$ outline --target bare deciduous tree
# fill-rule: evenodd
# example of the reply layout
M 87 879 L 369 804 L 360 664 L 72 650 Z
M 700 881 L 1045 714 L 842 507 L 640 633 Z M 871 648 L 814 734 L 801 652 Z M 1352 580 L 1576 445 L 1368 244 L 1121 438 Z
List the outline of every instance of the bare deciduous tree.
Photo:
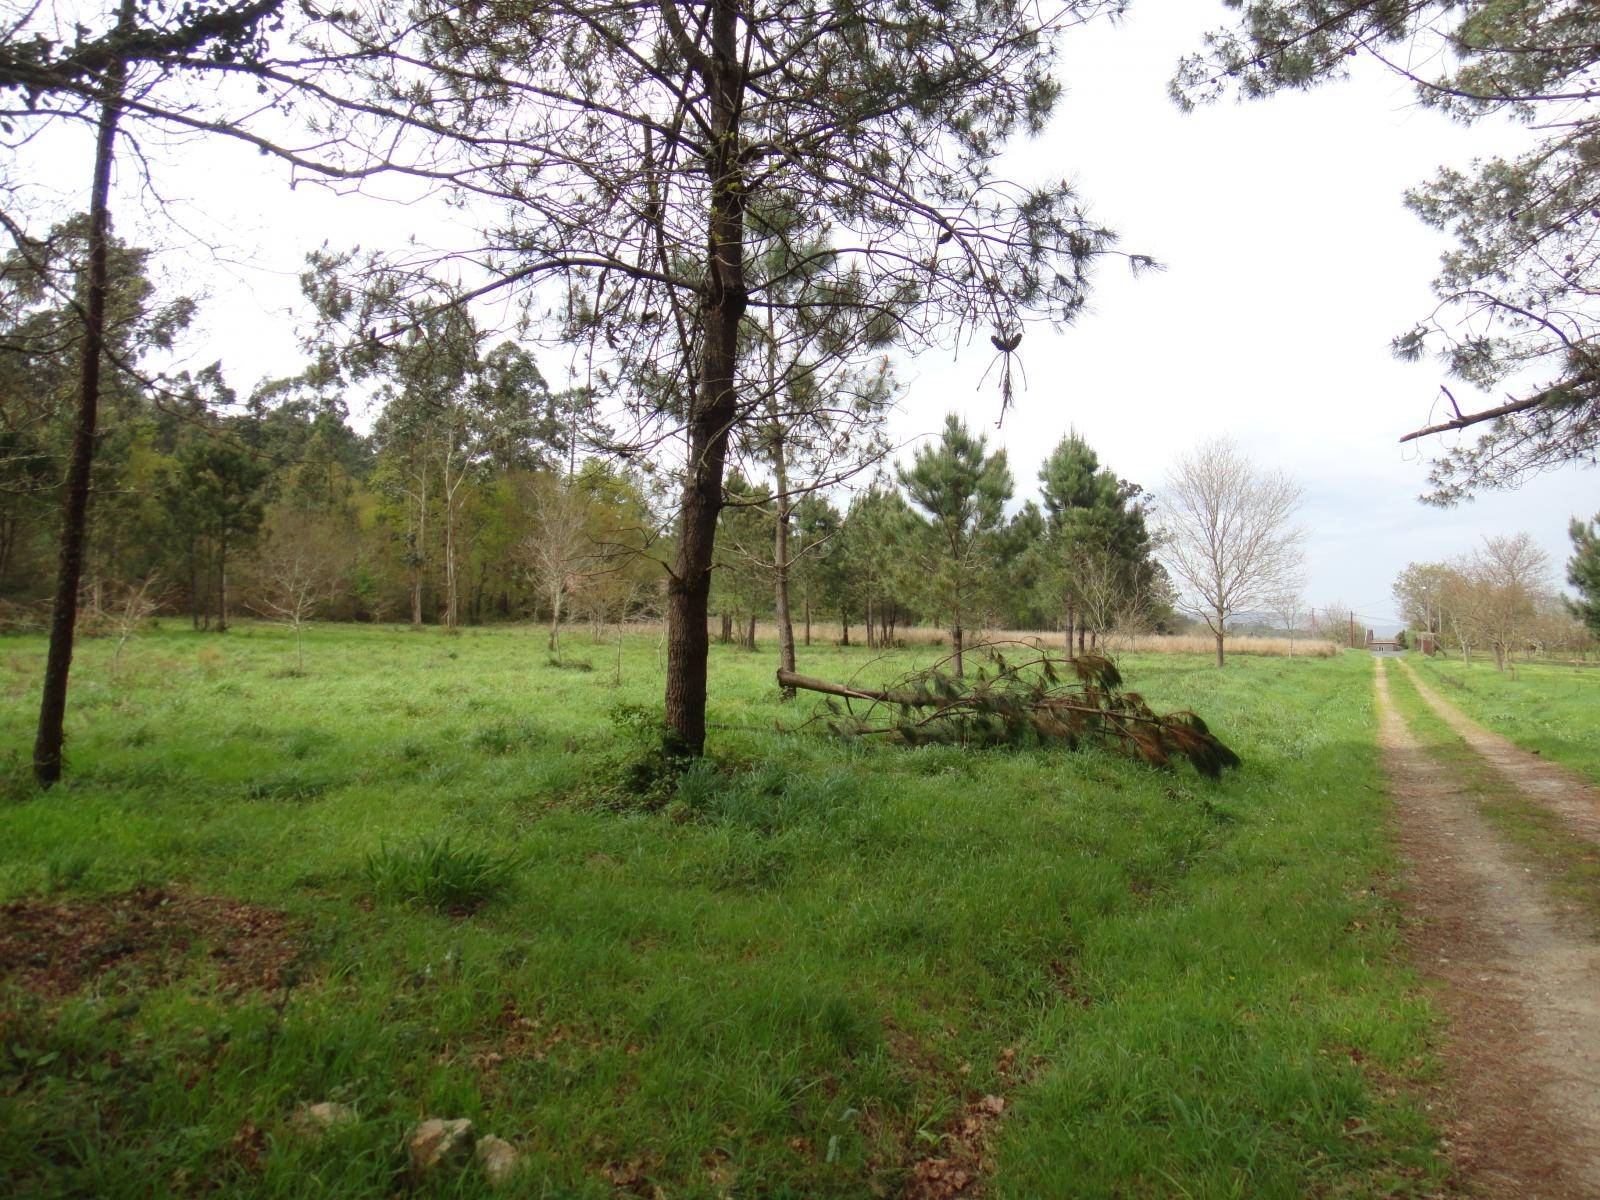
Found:
M 119 669 L 121 656 L 127 644 L 144 625 L 163 606 L 164 598 L 158 589 L 159 577 L 152 573 L 136 584 L 128 584 L 119 589 L 119 595 L 114 607 L 106 613 L 109 627 L 116 641 L 110 673 L 115 676 Z
M 532 517 L 532 532 L 523 544 L 522 553 L 530 578 L 543 593 L 550 607 L 549 653 L 560 661 L 560 629 L 567 599 L 574 589 L 581 566 L 594 551 L 587 529 L 589 504 L 570 479 L 541 479 L 538 487 Z
M 1286 473 L 1258 469 L 1230 439 L 1220 438 L 1204 444 L 1177 463 L 1168 477 L 1159 510 L 1167 540 L 1162 552 L 1163 562 L 1181 589 L 1185 606 L 1206 624 L 1215 639 L 1217 667 L 1225 665 L 1225 632 L 1235 615 L 1263 608 L 1296 577 L 1302 562 L 1303 531 L 1292 523 L 1301 502 L 1301 489 Z
M 294 637 L 296 660 L 295 675 L 304 675 L 303 645 L 302 638 L 304 627 L 335 594 L 338 583 L 337 572 L 329 559 L 314 546 L 298 543 L 275 549 L 264 558 L 256 597 L 249 606 L 263 617 L 291 630 Z
M 1287 586 L 1269 600 L 1268 609 L 1282 627 L 1289 642 L 1289 656 L 1294 657 L 1295 636 L 1306 613 L 1303 582 L 1297 578 L 1289 581 Z

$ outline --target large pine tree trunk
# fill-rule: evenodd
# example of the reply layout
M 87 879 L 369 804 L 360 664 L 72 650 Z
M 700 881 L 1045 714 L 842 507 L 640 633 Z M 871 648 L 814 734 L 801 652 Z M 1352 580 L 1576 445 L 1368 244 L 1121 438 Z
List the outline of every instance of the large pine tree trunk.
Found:
M 666 720 L 684 750 L 697 756 L 704 750 L 708 644 L 707 615 L 717 518 L 720 510 L 728 437 L 738 413 L 735 375 L 740 323 L 747 305 L 743 235 L 745 197 L 738 121 L 743 91 L 737 32 L 739 0 L 713 0 L 710 7 L 708 59 L 698 68 L 710 100 L 711 116 L 706 162 L 711 194 L 707 225 L 708 251 L 701 303 L 702 344 L 696 393 L 688 421 L 688 457 L 683 490 L 676 560 L 668 582 Z
M 115 60 L 106 70 L 107 93 L 99 113 L 89 216 L 87 285 L 84 300 L 84 329 L 76 420 L 64 483 L 57 581 L 33 759 L 34 776 L 39 785 L 47 788 L 60 779 L 63 763 L 64 717 L 87 532 L 87 516 L 100 396 L 108 288 L 109 193 L 125 66 Z M 119 13 L 118 30 L 124 32 L 133 24 L 134 0 L 123 0 Z

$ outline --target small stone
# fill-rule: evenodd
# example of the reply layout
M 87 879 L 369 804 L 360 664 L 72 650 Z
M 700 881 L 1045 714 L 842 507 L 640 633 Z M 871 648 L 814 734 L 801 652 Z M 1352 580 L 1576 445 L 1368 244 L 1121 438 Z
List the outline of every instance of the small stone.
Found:
M 484 1175 L 492 1187 L 504 1186 L 517 1171 L 519 1163 L 518 1153 L 510 1143 L 496 1136 L 490 1135 L 477 1141 L 475 1156 Z
M 334 1102 L 321 1102 L 300 1107 L 290 1121 L 295 1131 L 306 1137 L 319 1138 L 329 1131 L 356 1123 L 358 1117 L 354 1108 L 345 1104 Z
M 443 1163 L 463 1158 L 472 1150 L 475 1140 L 472 1122 L 466 1118 L 450 1120 L 433 1118 L 421 1122 L 415 1128 L 409 1142 L 410 1159 L 413 1172 L 418 1175 L 426 1173 Z

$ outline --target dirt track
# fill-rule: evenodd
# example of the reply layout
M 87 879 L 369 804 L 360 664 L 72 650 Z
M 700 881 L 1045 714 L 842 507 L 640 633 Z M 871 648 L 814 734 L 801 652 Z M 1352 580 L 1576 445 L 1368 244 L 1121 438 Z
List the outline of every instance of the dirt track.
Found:
M 1439 1000 L 1449 1019 L 1445 1053 L 1452 1118 L 1450 1153 L 1475 1193 L 1496 1197 L 1560 1198 L 1600 1196 L 1600 947 L 1555 904 L 1532 870 L 1510 852 L 1479 813 L 1471 792 L 1426 755 L 1391 701 L 1384 663 L 1375 666 L 1380 738 L 1405 855 L 1411 864 L 1405 900 L 1412 916 L 1407 935 L 1419 969 L 1440 984 Z M 1544 795 L 1527 788 L 1529 797 L 1544 802 Z
M 1529 798 L 1559 814 L 1567 826 L 1580 837 L 1600 845 L 1600 792 L 1578 775 L 1520 747 L 1476 723 L 1426 685 L 1409 665 L 1402 661 L 1400 665 L 1419 694 L 1452 729 L 1505 779 Z

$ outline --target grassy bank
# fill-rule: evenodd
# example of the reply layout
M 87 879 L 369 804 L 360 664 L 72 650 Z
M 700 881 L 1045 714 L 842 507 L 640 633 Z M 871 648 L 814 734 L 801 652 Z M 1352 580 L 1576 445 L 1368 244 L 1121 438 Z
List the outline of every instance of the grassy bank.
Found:
M 109 644 L 86 644 L 73 696 L 70 784 L 39 798 L 20 782 L 42 643 L 10 640 L 2 719 L 12 796 L 0 809 L 0 897 L 71 911 L 140 886 L 182 906 L 222 896 L 287 916 L 254 915 L 249 951 L 216 958 L 205 938 L 117 958 L 81 986 L 25 986 L 26 962 L 5 983 L 0 1177 L 30 1195 L 392 1195 L 404 1181 L 404 1134 L 421 1115 L 462 1116 L 518 1145 L 526 1165 L 514 1194 L 555 1197 L 952 1195 L 966 1175 L 1008 1197 L 1422 1195 L 1437 1189 L 1441 1169 L 1413 1083 L 1429 1072 L 1429 1014 L 1402 966 L 1381 881 L 1391 866 L 1365 655 L 1318 661 L 1241 657 L 1220 675 L 1195 657 L 1129 657 L 1124 670 L 1157 707 L 1196 707 L 1247 761 L 1218 785 L 1092 752 L 988 753 L 850 745 L 772 730 L 811 708 L 777 703 L 769 655 L 713 650 L 713 762 L 646 800 L 615 786 L 632 754 L 626 728 L 658 700 L 661 665 L 655 640 L 574 649 L 564 669 L 546 664 L 541 630 L 441 634 L 321 627 L 309 633 L 304 677 L 280 631 L 245 627 L 221 638 L 171 630 L 133 644 L 113 679 Z M 443 840 L 504 867 L 508 884 L 479 907 L 414 905 L 413 852 Z M 828 647 L 802 657 L 808 674 L 879 681 L 911 663 Z M 318 1140 L 292 1132 L 295 1106 L 324 1099 L 352 1105 L 359 1119 Z M 478 1195 L 486 1186 L 471 1170 L 433 1176 L 422 1195 Z
M 1570 767 L 1600 784 L 1600 669 L 1536 663 L 1516 663 L 1514 672 L 1498 672 L 1491 661 L 1473 661 L 1470 665 L 1442 656 L 1430 659 L 1417 654 L 1407 658 L 1434 690 L 1479 722 L 1520 745 Z

